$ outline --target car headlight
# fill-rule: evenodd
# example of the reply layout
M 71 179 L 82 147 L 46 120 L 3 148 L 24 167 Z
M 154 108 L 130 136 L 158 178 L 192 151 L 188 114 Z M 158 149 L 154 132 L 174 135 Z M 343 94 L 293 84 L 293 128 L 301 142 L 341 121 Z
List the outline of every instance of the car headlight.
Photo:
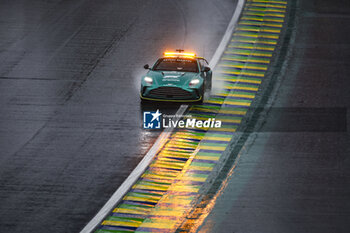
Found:
M 190 81 L 189 85 L 196 85 L 201 81 L 198 79 L 194 79 Z
M 146 76 L 145 78 L 144 76 L 144 81 L 149 84 L 152 84 L 153 83 L 153 79 L 150 77 Z

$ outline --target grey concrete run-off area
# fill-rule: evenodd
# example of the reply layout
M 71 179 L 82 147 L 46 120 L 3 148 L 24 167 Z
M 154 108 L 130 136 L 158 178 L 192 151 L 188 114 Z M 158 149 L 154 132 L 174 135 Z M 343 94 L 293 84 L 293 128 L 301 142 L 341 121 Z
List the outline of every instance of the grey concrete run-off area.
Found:
M 139 162 L 155 140 L 159 132 L 142 130 L 142 109 L 139 99 L 140 78 L 145 72 L 143 65 L 147 63 L 152 64 L 167 49 L 185 48 L 210 59 L 220 42 L 235 9 L 236 1 L 228 0 L 94 0 L 39 0 L 35 1 L 17 0 L 1 0 L 0 5 L 0 232 L 79 232 L 104 204 Z M 175 105 L 149 106 L 160 109 L 166 113 L 174 113 L 179 107 Z
M 293 114 L 286 118 L 278 118 L 270 112 L 265 119 L 265 123 L 259 131 L 251 134 L 241 154 L 236 168 L 230 179 L 227 187 L 217 199 L 215 207 L 202 226 L 200 232 L 254 233 L 347 233 L 350 229 L 350 139 L 349 135 L 350 79 L 350 2 L 345 0 L 330 1 L 322 0 L 298 0 L 296 6 L 296 14 L 284 67 L 279 74 L 278 90 L 272 101 L 272 108 L 288 111 Z M 300 113 L 314 110 L 324 112 L 338 112 L 341 116 L 328 114 L 326 118 L 319 116 L 319 122 L 331 125 L 338 121 L 341 127 L 310 127 L 310 123 L 317 126 L 317 118 L 310 121 L 309 117 Z M 291 121 L 295 124 L 288 125 Z

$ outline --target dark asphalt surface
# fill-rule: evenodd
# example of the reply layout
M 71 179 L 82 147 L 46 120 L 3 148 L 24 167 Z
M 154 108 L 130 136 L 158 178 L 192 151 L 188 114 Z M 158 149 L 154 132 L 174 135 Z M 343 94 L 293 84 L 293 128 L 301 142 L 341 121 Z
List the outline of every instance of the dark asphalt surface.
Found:
M 0 232 L 78 232 L 98 211 L 143 157 L 160 132 L 146 131 L 141 128 L 141 107 L 139 101 L 139 77 L 145 72 L 142 67 L 146 63 L 152 63 L 166 49 L 185 48 L 210 59 L 219 43 L 233 14 L 236 1 L 228 0 L 152 0 L 148 1 L 134 0 L 86 0 L 74 1 L 66 0 L 48 1 L 2 0 L 0 4 Z M 177 109 L 176 105 L 162 105 L 145 108 L 159 108 L 166 113 L 174 113 Z
M 280 73 L 280 85 L 272 103 L 272 108 L 281 108 L 290 113 L 291 109 L 300 120 L 291 125 L 292 116 L 278 118 L 272 111 L 266 116 L 266 122 L 259 132 L 252 133 L 241 153 L 237 166 L 225 190 L 219 197 L 213 210 L 199 232 L 264 233 L 345 233 L 350 231 L 350 155 L 349 115 L 350 99 L 350 2 L 345 0 L 330 1 L 322 0 L 297 1 L 296 21 L 294 29 L 295 37 L 291 40 L 286 66 Z M 310 119 L 313 107 L 327 113 L 318 126 L 317 119 Z M 340 122 L 340 127 L 322 128 L 326 118 L 330 126 L 336 121 L 347 119 L 347 126 Z M 309 127 L 309 121 L 316 127 Z M 304 110 L 296 111 L 299 107 Z

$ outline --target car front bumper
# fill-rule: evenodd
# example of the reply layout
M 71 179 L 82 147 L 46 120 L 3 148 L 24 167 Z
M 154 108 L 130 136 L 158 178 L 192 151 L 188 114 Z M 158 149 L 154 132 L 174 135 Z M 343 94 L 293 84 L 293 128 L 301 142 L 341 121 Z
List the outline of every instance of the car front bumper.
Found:
M 156 87 L 144 86 L 141 89 L 140 97 L 145 100 L 160 101 L 182 102 L 194 102 L 199 101 L 203 98 L 202 94 L 203 92 L 201 88 L 184 88 L 172 86 L 160 86 Z

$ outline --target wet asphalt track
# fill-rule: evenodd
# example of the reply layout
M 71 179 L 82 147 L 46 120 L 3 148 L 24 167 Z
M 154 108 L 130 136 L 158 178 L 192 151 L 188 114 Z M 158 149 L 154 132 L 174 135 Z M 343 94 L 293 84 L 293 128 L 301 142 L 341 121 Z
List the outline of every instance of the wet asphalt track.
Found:
M 2 0 L 0 6 L 0 232 L 77 232 L 88 222 L 139 162 L 159 133 L 141 130 L 141 108 L 138 95 L 139 77 L 144 72 L 142 68 L 145 63 L 152 63 L 165 49 L 186 48 L 210 59 L 220 41 L 235 8 L 235 1 L 225 0 L 163 1 L 118 0 L 42 1 Z M 177 106 L 160 105 L 164 113 L 176 112 Z
M 219 197 L 213 210 L 206 220 L 200 232 L 255 233 L 348 233 L 350 228 L 350 138 L 349 134 L 350 80 L 350 3 L 345 0 L 330 1 L 320 0 L 298 0 L 296 6 L 296 14 L 295 23 L 290 28 L 295 34 L 290 43 L 289 52 L 286 57 L 288 65 L 278 73 L 280 86 L 272 103 L 272 109 L 266 118 L 263 127 L 256 133 L 252 133 L 245 146 L 235 170 L 226 189 Z

